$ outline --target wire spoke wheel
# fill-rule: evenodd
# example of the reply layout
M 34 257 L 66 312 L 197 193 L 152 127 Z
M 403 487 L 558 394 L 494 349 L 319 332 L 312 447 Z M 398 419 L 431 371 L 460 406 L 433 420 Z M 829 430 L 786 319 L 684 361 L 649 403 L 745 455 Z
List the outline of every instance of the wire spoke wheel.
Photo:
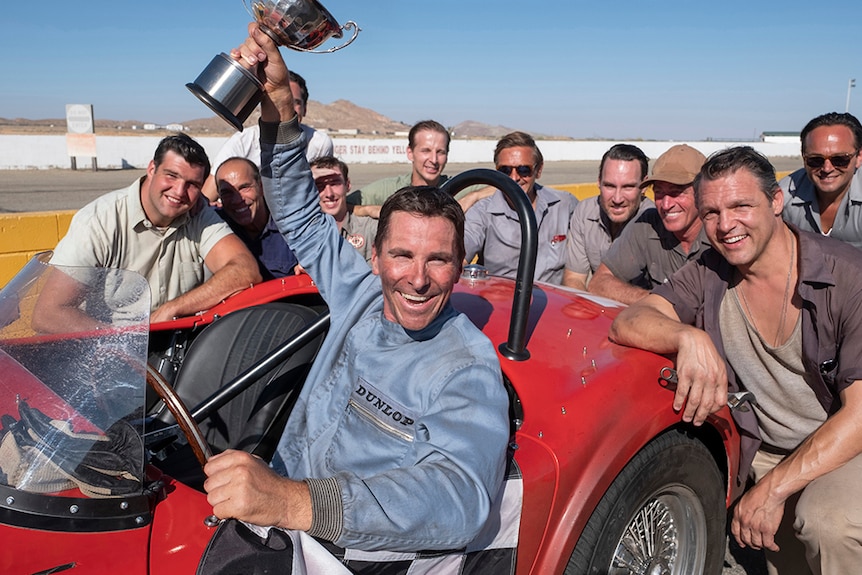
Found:
M 646 575 L 669 575 L 695 573 L 704 560 L 704 550 L 698 547 L 697 542 L 706 539 L 705 514 L 697 497 L 688 487 L 678 485 L 669 487 L 662 493 L 649 498 L 627 526 L 617 545 L 611 564 L 606 572 L 612 575 L 627 575 L 633 573 L 642 573 Z
M 603 496 L 580 535 L 566 568 L 566 575 L 715 575 L 720 572 L 723 559 L 726 515 L 724 478 L 708 448 L 698 439 L 683 429 L 673 429 L 657 437 L 638 452 L 620 472 Z

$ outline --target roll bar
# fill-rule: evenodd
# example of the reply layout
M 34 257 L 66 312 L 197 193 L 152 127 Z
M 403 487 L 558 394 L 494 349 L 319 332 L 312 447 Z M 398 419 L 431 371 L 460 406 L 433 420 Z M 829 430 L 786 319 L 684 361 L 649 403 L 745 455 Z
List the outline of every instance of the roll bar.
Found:
M 453 196 L 467 187 L 478 184 L 490 185 L 500 190 L 507 198 L 518 216 L 521 230 L 521 243 L 509 331 L 508 340 L 497 347 L 504 358 L 516 361 L 529 360 L 530 354 L 526 347 L 526 331 L 536 265 L 538 245 L 538 227 L 533 209 L 525 193 L 511 178 L 497 171 L 488 169 L 474 169 L 459 174 L 445 182 L 440 188 Z

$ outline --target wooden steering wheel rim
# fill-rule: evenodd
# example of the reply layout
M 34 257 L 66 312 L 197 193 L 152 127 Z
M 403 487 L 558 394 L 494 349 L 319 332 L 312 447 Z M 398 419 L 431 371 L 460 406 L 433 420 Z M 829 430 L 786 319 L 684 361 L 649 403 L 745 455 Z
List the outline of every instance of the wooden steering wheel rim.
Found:
M 155 368 L 147 364 L 146 381 L 164 403 L 176 420 L 178 425 L 184 434 L 197 459 L 202 467 L 213 454 L 200 429 L 188 410 L 173 388 Z

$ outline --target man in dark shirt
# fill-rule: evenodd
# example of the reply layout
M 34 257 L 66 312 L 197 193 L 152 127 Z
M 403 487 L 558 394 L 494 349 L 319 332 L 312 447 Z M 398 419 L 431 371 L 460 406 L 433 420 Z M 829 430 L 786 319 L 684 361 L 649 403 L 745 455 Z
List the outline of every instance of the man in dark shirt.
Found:
M 799 230 L 782 221 L 783 197 L 770 162 L 748 146 L 718 152 L 708 160 L 695 181 L 696 203 L 712 248 L 680 269 L 668 282 L 622 312 L 611 327 L 611 338 L 620 343 L 675 356 L 678 382 L 673 409 L 683 410 L 683 419 L 698 425 L 725 404 L 728 390 L 747 389 L 758 400 L 750 411 L 734 413 L 743 440 L 738 485 L 750 470 L 755 483 L 736 504 L 730 529 L 740 545 L 765 549 L 771 573 L 853 573 L 862 565 L 862 425 L 862 263 L 855 249 L 844 243 Z
M 255 257 L 263 280 L 268 280 L 294 274 L 297 259 L 275 225 L 265 201 L 259 169 L 255 163 L 243 157 L 233 157 L 222 163 L 215 174 L 215 180 L 222 207 L 217 212 L 243 241 Z

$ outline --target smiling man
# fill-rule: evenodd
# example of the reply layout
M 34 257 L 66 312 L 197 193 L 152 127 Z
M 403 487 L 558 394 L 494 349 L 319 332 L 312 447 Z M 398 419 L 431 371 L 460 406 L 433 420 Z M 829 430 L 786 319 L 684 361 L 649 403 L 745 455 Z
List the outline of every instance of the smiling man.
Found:
M 803 168 L 783 178 L 779 183 L 785 195 L 783 218 L 804 230 L 820 233 L 849 243 L 862 250 L 862 172 L 858 171 L 862 163 L 862 124 L 852 114 L 832 112 L 816 117 L 805 126 L 801 133 Z
M 684 267 L 654 292 L 621 312 L 612 325 L 611 336 L 616 342 L 675 357 L 678 382 L 673 406 L 697 426 L 726 403 L 727 391 L 750 390 L 757 400 L 749 410 L 732 412 L 742 435 L 739 485 L 749 477 L 755 482 L 734 506 L 731 531 L 741 546 L 765 549 L 770 574 L 841 574 L 857 572 L 862 562 L 862 424 L 862 260 L 855 249 L 841 242 L 797 229 L 782 221 L 783 197 L 769 160 L 749 147 L 736 147 L 712 155 L 695 182 L 697 202 L 712 249 Z
M 226 297 L 261 280 L 255 260 L 243 243 L 202 199 L 201 187 L 209 174 L 210 165 L 204 149 L 193 139 L 183 134 L 175 134 L 161 140 L 144 176 L 125 189 L 106 194 L 85 206 L 75 214 L 66 235 L 55 248 L 51 263 L 70 266 L 119 268 L 138 272 L 148 280 L 151 292 L 152 322 L 162 321 L 208 309 Z M 52 302 L 73 314 L 78 304 L 73 290 Z
M 604 255 L 629 222 L 655 204 L 645 197 L 641 185 L 648 173 L 648 159 L 641 149 L 629 144 L 616 144 L 606 151 L 600 162 L 598 179 L 599 195 L 578 203 L 573 213 L 568 234 L 566 262 L 563 280 L 565 286 L 585 290 L 589 279 L 598 268 Z
M 348 166 L 340 160 L 330 155 L 313 161 L 310 166 L 315 183 L 319 193 L 321 210 L 334 218 L 340 233 L 344 239 L 358 250 L 370 264 L 372 256 L 374 239 L 377 233 L 378 225 L 377 220 L 370 217 L 356 215 L 349 212 L 346 198 L 350 187 L 350 181 L 348 175 Z
M 701 152 L 685 144 L 671 147 L 656 160 L 652 175 L 640 184 L 642 188 L 652 184 L 656 209 L 649 209 L 625 227 L 622 234 L 607 251 L 589 285 L 589 292 L 630 304 L 646 296 L 652 288 L 663 283 L 686 262 L 695 259 L 709 245 L 695 206 L 693 182 L 706 158 Z
M 293 275 L 297 260 L 292 251 L 284 240 L 271 217 L 264 196 L 259 169 L 253 161 L 243 157 L 234 157 L 226 160 L 219 167 L 214 178 L 222 207 L 216 211 L 230 226 L 233 231 L 239 236 L 257 260 L 260 273 L 264 280 Z
M 397 192 L 383 204 L 370 268 L 357 251 L 341 237 L 334 219 L 321 211 L 319 193 L 303 155 L 303 137 L 293 111 L 285 64 L 272 40 L 251 23 L 246 43 L 231 55 L 257 71 L 267 89 L 262 98 L 261 137 L 264 189 L 275 221 L 325 299 L 331 315 L 330 327 L 291 414 L 271 466 L 245 452 L 227 451 L 210 459 L 205 468 L 208 499 L 216 516 L 286 529 L 294 543 L 294 566 L 314 550 L 329 561 L 317 571 L 329 573 L 347 572 L 337 555 L 347 563 L 360 552 L 365 562 L 417 559 L 425 564 L 422 572 L 438 572 L 475 539 L 489 515 L 503 477 L 509 433 L 508 401 L 495 348 L 467 317 L 455 310 L 449 298 L 462 270 L 464 215 L 455 199 L 432 187 L 408 187 Z
M 411 173 L 382 179 L 371 183 L 361 189 L 350 193 L 348 200 L 350 204 L 374 207 L 370 214 L 365 214 L 362 209 L 356 209 L 356 213 L 367 215 L 376 215 L 376 207 L 382 205 L 385 200 L 399 189 L 408 186 L 440 186 L 448 179 L 443 173 L 448 160 L 450 140 L 450 134 L 442 124 L 433 120 L 423 120 L 412 126 L 408 135 L 407 157 L 411 164 Z
M 558 284 L 562 284 L 566 249 L 566 241 L 570 220 L 578 200 L 571 194 L 543 186 L 538 183 L 543 167 L 543 156 L 534 139 L 524 132 L 513 132 L 502 137 L 495 146 L 494 159 L 496 169 L 516 182 L 533 206 L 538 227 L 539 242 L 535 275 L 535 280 Z M 518 266 L 521 242 L 521 230 L 518 216 L 502 192 L 490 188 L 491 194 L 487 195 L 480 191 L 473 193 L 487 196 L 474 203 L 466 212 L 465 241 L 467 261 L 471 261 L 477 254 L 481 254 L 481 261 L 491 274 L 515 279 Z

